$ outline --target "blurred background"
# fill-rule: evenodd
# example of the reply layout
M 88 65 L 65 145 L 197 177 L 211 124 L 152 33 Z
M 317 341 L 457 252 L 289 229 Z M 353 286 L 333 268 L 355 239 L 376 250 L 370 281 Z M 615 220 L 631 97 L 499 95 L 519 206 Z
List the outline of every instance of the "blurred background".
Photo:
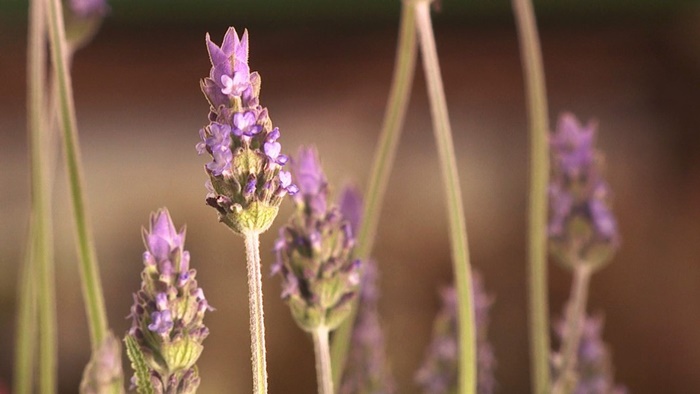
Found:
M 77 53 L 72 70 L 89 203 L 111 326 L 119 336 L 127 330 L 131 293 L 139 288 L 142 250 L 140 227 L 147 224 L 149 212 L 167 205 L 177 226 L 187 224 L 187 244 L 200 283 L 216 310 L 205 318 L 211 332 L 200 360 L 201 393 L 251 392 L 247 297 L 243 242 L 216 221 L 215 211 L 204 205 L 205 159 L 196 155 L 197 132 L 207 121 L 208 106 L 199 89 L 199 79 L 210 71 L 203 38 L 208 31 L 218 43 L 229 25 L 251 31 L 250 64 L 263 77 L 262 101 L 281 130 L 284 152 L 294 153 L 300 144 L 316 144 L 335 192 L 349 181 L 364 190 L 389 88 L 398 26 L 399 1 L 241 1 L 187 0 L 111 2 L 111 12 L 92 44 Z M 593 277 L 588 312 L 605 314 L 604 338 L 613 351 L 616 379 L 635 393 L 700 393 L 700 53 L 700 1 L 551 1 L 536 1 L 553 125 L 561 111 L 572 111 L 583 121 L 599 121 L 599 146 L 607 155 L 607 173 L 623 238 L 623 246 L 612 263 Z M 489 334 L 498 360 L 496 375 L 501 393 L 529 393 L 527 342 L 525 232 L 528 140 L 522 76 L 510 2 L 445 0 L 434 22 L 458 157 L 473 264 L 482 273 L 487 291 L 495 298 Z M 382 213 L 375 253 L 381 272 L 381 311 L 391 365 L 402 394 L 419 392 L 412 379 L 424 356 L 439 301 L 438 289 L 451 283 L 451 267 L 442 192 L 423 78 L 419 67 L 398 156 Z M 25 114 L 26 0 L 0 1 L 0 337 L 0 380 L 11 386 L 17 278 L 26 239 L 29 193 Z M 57 161 L 54 198 L 59 319 L 60 393 L 74 393 L 90 353 L 79 283 L 65 173 Z M 316 391 L 312 342 L 297 328 L 280 297 L 280 278 L 264 277 L 270 393 L 310 393 Z M 550 264 L 550 309 L 558 317 L 569 292 L 570 275 L 556 264 Z M 263 273 L 269 272 L 275 230 L 262 236 Z M 292 204 L 285 201 L 275 226 L 286 222 Z

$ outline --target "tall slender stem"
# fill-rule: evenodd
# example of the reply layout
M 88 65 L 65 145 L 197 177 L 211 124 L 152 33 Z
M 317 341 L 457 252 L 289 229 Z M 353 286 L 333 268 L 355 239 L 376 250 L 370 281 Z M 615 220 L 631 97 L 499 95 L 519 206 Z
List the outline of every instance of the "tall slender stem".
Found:
M 570 298 L 567 305 L 566 316 L 566 327 L 562 345 L 562 365 L 552 388 L 552 393 L 559 394 L 570 392 L 575 385 L 576 378 L 575 371 L 578 359 L 578 351 L 582 334 L 590 280 L 592 273 L 591 268 L 584 264 L 577 264 L 573 272 L 573 281 Z
M 83 296 L 86 304 L 92 350 L 98 349 L 107 334 L 107 319 L 97 261 L 91 234 L 83 190 L 83 179 L 76 123 L 70 74 L 68 70 L 68 56 L 62 10 L 60 0 L 46 0 L 48 7 L 48 22 L 50 43 L 54 73 L 59 95 L 60 121 L 62 131 L 64 152 L 69 180 L 75 227 Z
M 549 173 L 548 138 L 549 129 L 547 100 L 543 65 L 539 39 L 533 8 L 530 0 L 512 0 L 518 29 L 523 69 L 525 79 L 530 127 L 530 181 L 528 227 L 530 342 L 532 381 L 532 391 L 536 394 L 548 394 L 550 389 L 549 358 L 550 345 L 547 292 L 546 228 L 547 216 L 547 185 Z
M 457 165 L 443 84 L 441 77 L 440 70 L 430 14 L 430 0 L 420 0 L 414 2 L 419 39 L 433 122 L 447 204 L 452 260 L 458 299 L 459 363 L 459 393 L 470 394 L 476 392 L 476 348 L 472 285 L 467 233 Z
M 312 332 L 315 354 L 318 389 L 318 394 L 333 394 L 333 382 L 331 370 L 331 365 L 329 343 L 329 333 L 328 329 L 324 327 L 320 327 Z
M 23 263 L 20 268 L 20 273 L 18 289 L 18 307 L 15 337 L 14 381 L 14 390 L 16 394 L 31 394 L 33 390 L 33 381 L 32 376 L 34 369 L 37 328 L 37 290 L 35 286 L 35 245 L 37 241 L 32 216 L 30 223 L 27 246 Z
M 263 306 L 261 263 L 259 249 L 259 233 L 249 233 L 245 235 L 245 243 L 247 263 L 249 294 L 250 327 L 253 379 L 253 392 L 257 394 L 262 394 L 267 393 L 266 350 L 265 341 L 265 332 Z
M 379 221 L 381 208 L 395 158 L 408 105 L 415 69 L 417 49 L 415 27 L 415 17 L 412 8 L 404 4 L 402 10 L 396 56 L 394 67 L 392 83 L 377 147 L 374 156 L 370 177 L 365 195 L 363 218 L 359 229 L 354 253 L 356 258 L 365 259 L 371 255 Z M 356 306 L 348 318 L 334 331 L 331 352 L 331 357 L 333 368 L 333 379 L 335 386 L 339 387 L 344 369 L 352 331 L 357 311 Z
M 30 299 L 22 303 L 22 319 L 19 324 L 31 324 L 38 321 L 28 315 L 32 311 L 33 296 L 37 297 L 39 332 L 39 389 L 41 393 L 54 393 L 56 389 L 57 357 L 55 288 L 54 265 L 52 249 L 50 194 L 47 162 L 48 128 L 44 116 L 46 104 L 44 100 L 46 88 L 46 14 L 43 0 L 30 1 L 30 26 L 28 42 L 28 102 L 28 126 L 31 150 L 32 208 L 29 244 L 30 250 L 28 264 L 34 272 L 38 285 L 32 290 L 33 284 L 29 283 L 32 279 L 25 278 L 20 285 L 28 287 L 21 291 L 22 296 Z M 20 380 L 31 379 L 31 360 L 34 355 L 24 353 L 33 351 L 33 345 L 25 343 L 32 340 L 29 336 L 34 330 L 30 327 L 25 327 L 30 332 L 18 334 L 18 351 Z M 24 381 L 17 384 L 24 389 L 31 390 L 31 382 Z

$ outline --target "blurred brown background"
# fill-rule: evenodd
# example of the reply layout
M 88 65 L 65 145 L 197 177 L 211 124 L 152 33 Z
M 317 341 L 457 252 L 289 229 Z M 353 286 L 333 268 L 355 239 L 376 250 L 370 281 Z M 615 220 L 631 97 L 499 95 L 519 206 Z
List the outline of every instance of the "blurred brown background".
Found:
M 393 63 L 399 8 L 399 2 L 306 2 L 265 1 L 257 5 L 213 2 L 115 2 L 105 25 L 92 44 L 77 54 L 73 74 L 91 217 L 95 232 L 111 326 L 120 334 L 127 330 L 131 293 L 138 288 L 142 249 L 140 227 L 147 223 L 149 212 L 167 205 L 177 225 L 188 224 L 188 244 L 200 283 L 216 311 L 206 317 L 211 330 L 200 364 L 203 393 L 249 393 L 251 384 L 243 243 L 215 220 L 215 212 L 204 205 L 205 158 L 196 156 L 197 130 L 206 123 L 207 107 L 197 83 L 210 70 L 203 38 L 207 31 L 219 43 L 228 25 L 251 30 L 251 68 L 262 73 L 262 100 L 282 134 L 283 151 L 294 154 L 300 144 L 316 144 L 335 190 L 350 181 L 364 189 L 388 92 Z M 572 111 L 583 120 L 599 120 L 599 146 L 605 152 L 624 244 L 612 264 L 593 277 L 589 311 L 605 313 L 604 338 L 612 347 L 617 379 L 635 393 L 700 393 L 700 10 L 698 2 L 549 2 L 538 3 L 552 122 L 560 111 Z M 493 4 L 446 1 L 434 22 L 459 161 L 473 264 L 482 272 L 487 290 L 495 297 L 490 332 L 498 361 L 497 376 L 501 394 L 529 392 L 525 276 L 525 223 L 527 164 L 527 126 L 517 41 L 508 2 Z M 437 289 L 452 282 L 443 198 L 423 79 L 418 69 L 404 134 L 381 218 L 375 254 L 381 269 L 381 310 L 399 393 L 416 393 L 413 376 L 424 355 L 438 301 Z M 25 126 L 26 3 L 14 0 L 0 6 L 0 269 L 0 380 L 11 381 L 16 284 L 25 241 L 29 197 Z M 63 166 L 56 162 L 55 217 L 61 393 L 74 393 L 89 351 Z M 313 347 L 279 298 L 279 278 L 264 278 L 270 393 L 314 393 Z M 551 313 L 557 317 L 568 294 L 569 274 L 554 264 L 550 268 Z M 269 270 L 274 230 L 262 237 L 264 272 Z M 276 224 L 285 222 L 291 207 L 287 201 Z

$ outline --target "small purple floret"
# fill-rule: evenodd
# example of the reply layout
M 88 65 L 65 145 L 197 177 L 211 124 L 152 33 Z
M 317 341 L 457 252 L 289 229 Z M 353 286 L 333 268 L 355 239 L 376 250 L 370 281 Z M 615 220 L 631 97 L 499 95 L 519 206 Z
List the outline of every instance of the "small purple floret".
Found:
M 256 124 L 257 119 L 255 115 L 252 111 L 248 111 L 243 113 L 235 113 L 233 116 L 233 134 L 239 137 L 244 136 L 251 137 L 258 133 L 262 130 L 262 126 Z
M 148 325 L 149 330 L 157 333 L 163 335 L 168 333 L 172 329 L 174 324 L 171 317 L 171 312 L 168 310 L 160 312 L 152 312 L 151 317 L 152 323 Z

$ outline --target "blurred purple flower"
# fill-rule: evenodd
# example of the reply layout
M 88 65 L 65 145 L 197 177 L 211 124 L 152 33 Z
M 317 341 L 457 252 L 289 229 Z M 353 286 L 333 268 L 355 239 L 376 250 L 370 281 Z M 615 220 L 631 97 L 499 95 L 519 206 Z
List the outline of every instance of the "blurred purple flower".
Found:
M 384 334 L 380 323 L 378 307 L 379 292 L 377 284 L 378 272 L 375 261 L 370 260 L 364 264 L 362 277 L 357 316 L 353 327 L 350 348 L 346 368 L 343 375 L 340 394 L 370 393 L 375 394 L 390 394 L 396 392 L 394 380 L 390 370 L 386 354 Z
M 280 173 L 280 177 L 290 181 L 292 176 L 299 180 L 299 192 L 293 196 L 297 209 L 286 226 L 280 228 L 279 236 L 275 244 L 276 261 L 273 265 L 272 272 L 282 276 L 282 297 L 289 305 L 294 318 L 302 329 L 310 332 L 320 327 L 333 330 L 346 318 L 351 310 L 351 302 L 357 295 L 360 278 L 360 261 L 350 259 L 354 241 L 349 224 L 336 206 L 327 207 L 328 192 L 326 182 L 315 149 L 302 147 L 297 158 L 293 160 L 292 173 L 288 175 Z
M 310 209 L 310 213 L 316 215 L 325 215 L 327 210 L 327 201 L 328 187 L 326 177 L 322 170 L 318 154 L 314 148 L 307 148 L 303 147 L 299 149 L 296 159 L 292 163 L 292 169 L 293 175 L 297 182 L 299 189 L 299 193 L 294 196 L 295 200 L 298 205 L 302 205 Z
M 608 261 L 619 245 L 619 236 L 616 220 L 610 208 L 610 190 L 602 175 L 602 157 L 594 148 L 596 125 L 591 122 L 586 126 L 581 126 L 572 114 L 563 114 L 560 119 L 556 133 L 551 135 L 550 140 L 552 163 L 552 174 L 548 191 L 550 211 L 548 229 L 550 241 L 550 250 L 567 266 L 584 263 L 596 266 Z
M 102 18 L 109 12 L 110 8 L 105 0 L 69 0 L 68 5 L 72 13 L 78 17 L 83 19 L 92 18 Z
M 576 373 L 576 384 L 573 394 L 627 394 L 627 389 L 623 386 L 615 384 L 610 350 L 602 339 L 602 331 L 604 323 L 602 316 L 586 316 L 583 323 L 582 333 L 577 354 Z M 555 332 L 559 340 L 563 341 L 567 333 L 566 324 L 561 320 L 557 325 Z M 555 376 L 559 372 L 555 362 L 552 369 Z M 559 356 L 555 354 L 553 360 L 557 360 Z
M 459 345 L 457 335 L 457 295 L 454 287 L 447 287 L 441 292 L 442 306 L 435 320 L 433 328 L 433 337 L 426 358 L 415 376 L 415 380 L 425 394 L 447 394 L 455 391 L 458 383 L 458 351 Z M 477 394 L 490 394 L 495 392 L 496 384 L 494 373 L 496 362 L 492 347 L 488 340 L 487 333 L 489 321 L 488 313 L 494 300 L 485 293 L 481 277 L 477 272 L 472 271 L 472 279 L 476 330 L 477 374 Z

